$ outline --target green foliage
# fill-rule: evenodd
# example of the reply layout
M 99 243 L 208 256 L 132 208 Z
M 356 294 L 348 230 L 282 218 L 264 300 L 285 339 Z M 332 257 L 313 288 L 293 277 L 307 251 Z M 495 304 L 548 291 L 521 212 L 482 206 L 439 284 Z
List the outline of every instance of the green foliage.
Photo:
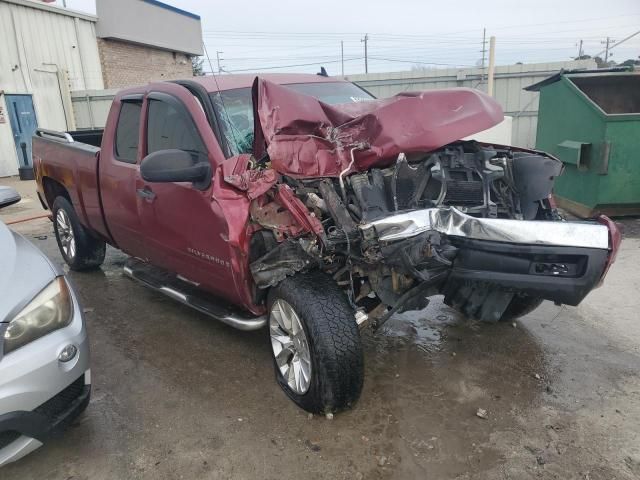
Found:
M 640 58 L 636 59 L 630 59 L 626 60 L 619 65 L 623 66 L 640 66 Z
M 193 76 L 203 76 L 204 74 L 203 68 L 204 58 L 197 56 L 192 56 L 191 59 Z

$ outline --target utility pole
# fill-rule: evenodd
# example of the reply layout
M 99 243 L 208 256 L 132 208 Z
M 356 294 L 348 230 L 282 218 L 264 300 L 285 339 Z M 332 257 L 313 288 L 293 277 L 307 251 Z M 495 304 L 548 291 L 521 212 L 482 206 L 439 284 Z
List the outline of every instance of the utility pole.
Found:
M 614 40 L 609 37 L 607 37 L 605 42 L 601 42 L 606 44 L 605 51 L 604 50 L 605 54 L 604 60 L 605 66 L 607 65 L 609 56 L 610 56 L 610 45 L 615 42 Z
M 582 59 L 581 58 L 583 55 L 583 42 L 582 38 L 579 42 L 578 55 L 578 59 Z
M 487 93 L 489 96 L 493 96 L 494 90 L 494 80 L 495 58 L 495 44 L 496 40 L 495 36 L 491 36 L 489 46 L 489 63 L 488 70 Z
M 597 54 L 593 56 L 596 57 L 602 54 L 603 53 L 607 52 L 623 43 L 632 38 L 640 34 L 640 30 L 639 30 L 617 42 L 614 41 L 616 40 L 611 39 L 610 42 L 607 42 L 607 49 L 597 53 Z M 610 47 L 609 43 L 614 43 Z M 603 40 L 602 44 L 606 43 Z
M 486 28 L 483 28 L 482 51 L 481 49 L 482 54 L 482 58 L 481 67 L 483 70 L 485 68 L 486 52 Z
M 341 41 L 341 74 L 343 78 L 344 76 L 344 41 Z
M 482 69 L 481 74 L 480 84 L 484 83 L 485 70 L 486 50 L 486 28 L 483 28 L 483 30 L 482 51 L 481 49 L 482 54 L 481 69 Z
M 364 38 L 360 40 L 362 41 L 360 42 L 364 42 L 364 51 L 365 69 L 365 73 L 368 73 L 368 34 L 365 34 Z
M 224 60 L 224 59 L 219 56 L 224 52 L 222 51 L 216 51 L 216 55 L 218 71 L 218 74 L 222 73 L 224 71 L 221 65 L 221 61 Z

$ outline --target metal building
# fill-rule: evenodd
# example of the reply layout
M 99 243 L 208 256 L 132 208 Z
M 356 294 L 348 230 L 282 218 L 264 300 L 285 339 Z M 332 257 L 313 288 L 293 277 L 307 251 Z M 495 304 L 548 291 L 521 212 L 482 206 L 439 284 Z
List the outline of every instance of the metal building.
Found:
M 24 153 L 31 159 L 31 136 L 36 127 L 64 130 L 75 129 L 69 90 L 103 89 L 103 80 L 95 32 L 97 17 L 29 0 L 0 0 L 0 177 L 18 174 L 18 166 L 23 164 L 24 160 L 21 143 L 25 143 Z
M 104 98 L 103 89 L 145 84 L 154 81 L 188 77 L 192 75 L 191 55 L 202 55 L 202 36 L 200 16 L 154 0 L 97 0 L 98 17 L 58 7 L 36 0 L 0 0 L 0 177 L 16 174 L 26 161 L 31 163 L 31 136 L 37 127 L 59 130 L 73 130 L 83 126 L 77 123 L 73 110 L 72 99 L 77 97 L 73 92 L 90 92 Z M 95 113 L 98 119 L 105 114 L 104 108 L 97 107 Z M 97 124 L 89 110 L 88 124 Z M 90 95 L 83 93 L 84 100 L 88 101 Z

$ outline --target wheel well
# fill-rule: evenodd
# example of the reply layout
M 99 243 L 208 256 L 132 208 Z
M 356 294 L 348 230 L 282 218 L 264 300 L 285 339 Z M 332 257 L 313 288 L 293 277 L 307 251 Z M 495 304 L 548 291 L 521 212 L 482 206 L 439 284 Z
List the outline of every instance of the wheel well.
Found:
M 61 196 L 65 198 L 71 203 L 71 199 L 68 190 L 59 182 L 49 177 L 43 177 L 42 183 L 45 197 L 48 205 L 50 209 L 53 207 L 53 203 L 58 196 Z

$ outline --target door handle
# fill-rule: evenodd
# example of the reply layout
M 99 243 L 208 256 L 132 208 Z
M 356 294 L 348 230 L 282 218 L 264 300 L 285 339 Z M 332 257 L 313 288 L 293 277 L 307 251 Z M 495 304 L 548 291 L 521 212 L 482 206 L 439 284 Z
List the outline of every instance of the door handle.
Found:
M 137 189 L 137 195 L 142 198 L 148 201 L 152 201 L 155 199 L 156 195 L 152 190 L 146 187 L 142 189 Z

